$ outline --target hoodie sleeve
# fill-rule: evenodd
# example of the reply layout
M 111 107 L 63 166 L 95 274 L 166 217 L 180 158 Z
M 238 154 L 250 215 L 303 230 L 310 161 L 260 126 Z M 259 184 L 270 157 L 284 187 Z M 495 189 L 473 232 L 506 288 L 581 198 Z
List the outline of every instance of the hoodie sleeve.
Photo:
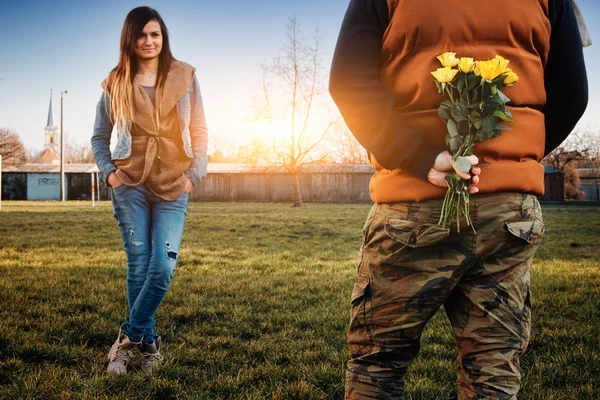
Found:
M 544 155 L 548 154 L 563 142 L 571 132 L 585 111 L 588 101 L 588 84 L 581 37 L 571 0 L 550 0 L 549 9 L 551 28 L 550 48 L 544 77 L 547 100 L 543 110 L 545 117 L 546 141 Z
M 348 126 L 360 144 L 370 153 L 380 165 L 387 169 L 400 168 L 425 180 L 437 156 L 445 148 L 434 148 L 425 140 L 426 136 L 423 132 L 410 128 L 394 108 L 395 99 L 393 94 L 386 90 L 379 78 L 381 65 L 382 37 L 388 25 L 389 12 L 386 0 L 351 0 L 341 27 L 332 63 L 329 87 L 331 96 L 338 107 Z

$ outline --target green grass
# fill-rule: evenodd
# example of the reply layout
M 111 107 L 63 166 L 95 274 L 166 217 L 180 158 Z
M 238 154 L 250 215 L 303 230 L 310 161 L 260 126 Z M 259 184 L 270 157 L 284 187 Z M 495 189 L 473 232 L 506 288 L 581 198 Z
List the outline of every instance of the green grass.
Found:
M 127 377 L 106 376 L 106 354 L 126 313 L 124 252 L 109 202 L 91 209 L 89 203 L 3 202 L 0 214 L 0 398 L 63 399 L 343 399 L 345 363 L 348 357 L 345 338 L 356 257 L 369 205 L 310 205 L 298 210 L 284 204 L 253 204 L 193 203 L 190 207 L 178 269 L 167 297 L 157 314 L 157 331 L 163 336 L 166 365 L 149 381 L 136 365 Z M 554 206 L 544 207 L 547 230 L 532 271 L 534 325 L 531 345 L 522 360 L 524 379 L 520 399 L 596 399 L 600 397 L 600 207 Z M 442 310 L 426 328 L 421 353 L 409 371 L 406 394 L 409 399 L 455 399 L 454 340 Z

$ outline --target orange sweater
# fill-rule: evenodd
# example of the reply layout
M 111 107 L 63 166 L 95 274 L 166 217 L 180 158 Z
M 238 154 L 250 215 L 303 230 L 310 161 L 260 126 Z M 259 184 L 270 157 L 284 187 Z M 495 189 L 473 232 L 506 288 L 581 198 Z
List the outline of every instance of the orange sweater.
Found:
M 371 157 L 377 171 L 371 181 L 370 189 L 373 202 L 382 203 L 418 201 L 444 197 L 446 190 L 430 183 L 424 178 L 437 154 L 446 149 L 445 138 L 447 130 L 437 111 L 443 98 L 436 90 L 430 72 L 441 66 L 435 56 L 448 51 L 456 52 L 458 57 L 472 57 L 477 60 L 485 60 L 500 55 L 511 61 L 509 67 L 519 75 L 520 81 L 512 87 L 502 90 L 511 100 L 507 107 L 515 117 L 510 131 L 503 131 L 500 137 L 480 142 L 475 145 L 474 152 L 480 159 L 481 172 L 479 185 L 480 193 L 517 191 L 540 195 L 544 192 L 543 167 L 538 163 L 544 155 L 545 133 L 543 108 L 546 101 L 544 82 L 544 71 L 549 53 L 551 29 L 547 0 L 513 1 L 509 6 L 490 0 L 439 1 L 435 0 L 387 0 L 389 22 L 382 33 L 360 31 L 347 27 L 349 37 L 373 34 L 372 40 L 381 42 L 379 58 L 374 54 L 364 54 L 364 64 L 355 68 L 372 68 L 378 62 L 380 86 L 390 95 L 386 105 L 374 111 L 382 126 L 391 127 L 402 134 L 390 135 L 388 146 L 374 151 L 362 142 L 376 156 L 402 152 L 412 157 L 412 167 L 420 163 L 421 168 L 394 168 L 386 169 Z M 359 88 L 361 77 L 340 53 L 340 41 L 348 39 L 340 35 L 332 72 L 331 92 L 352 132 L 363 130 L 365 138 L 370 127 L 364 127 L 364 115 L 346 112 L 345 105 L 369 101 L 369 94 Z M 362 52 L 361 44 L 354 39 L 352 52 Z M 377 133 L 377 126 L 371 128 L 374 137 Z M 372 47 L 364 46 L 365 52 L 373 51 Z M 360 94 L 362 99 L 353 98 Z

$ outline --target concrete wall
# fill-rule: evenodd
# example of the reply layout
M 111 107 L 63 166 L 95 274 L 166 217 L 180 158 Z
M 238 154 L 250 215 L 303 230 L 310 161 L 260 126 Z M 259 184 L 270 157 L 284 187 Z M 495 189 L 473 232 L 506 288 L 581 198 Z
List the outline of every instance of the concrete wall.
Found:
M 585 200 L 596 201 L 600 201 L 600 195 L 597 184 L 595 179 L 581 179 L 580 182 L 579 189 L 585 193 Z
M 60 174 L 46 173 L 29 173 L 27 179 L 27 200 L 60 200 Z M 65 181 L 65 195 L 67 192 L 67 186 Z
M 1 195 L 3 200 L 27 200 L 27 173 L 7 172 L 2 172 L 2 191 Z

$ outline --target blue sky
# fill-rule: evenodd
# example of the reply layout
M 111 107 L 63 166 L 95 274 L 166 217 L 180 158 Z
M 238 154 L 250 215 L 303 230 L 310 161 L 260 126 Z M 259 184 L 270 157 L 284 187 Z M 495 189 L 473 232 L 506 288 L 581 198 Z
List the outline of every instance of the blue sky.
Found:
M 42 149 L 50 92 L 53 88 L 54 124 L 60 123 L 60 91 L 65 89 L 64 128 L 68 135 L 81 143 L 89 141 L 92 131 L 96 104 L 101 93 L 100 83 L 117 62 L 120 31 L 127 12 L 136 6 L 147 5 L 158 9 L 169 28 L 174 56 L 195 66 L 203 95 L 209 128 L 212 135 L 237 136 L 243 141 L 244 127 L 253 116 L 253 97 L 260 95 L 260 63 L 275 56 L 283 41 L 287 18 L 294 14 L 299 18 L 306 36 L 318 25 L 323 33 L 323 63 L 329 68 L 339 28 L 347 6 L 348 0 L 265 0 L 247 1 L 231 0 L 226 2 L 198 0 L 152 1 L 52 1 L 2 0 L 0 4 L 2 46 L 0 46 L 0 114 L 0 127 L 7 127 L 19 133 L 27 148 Z M 595 44 L 584 50 L 590 84 L 590 105 L 581 123 L 600 130 L 600 3 L 596 0 L 578 0 Z

